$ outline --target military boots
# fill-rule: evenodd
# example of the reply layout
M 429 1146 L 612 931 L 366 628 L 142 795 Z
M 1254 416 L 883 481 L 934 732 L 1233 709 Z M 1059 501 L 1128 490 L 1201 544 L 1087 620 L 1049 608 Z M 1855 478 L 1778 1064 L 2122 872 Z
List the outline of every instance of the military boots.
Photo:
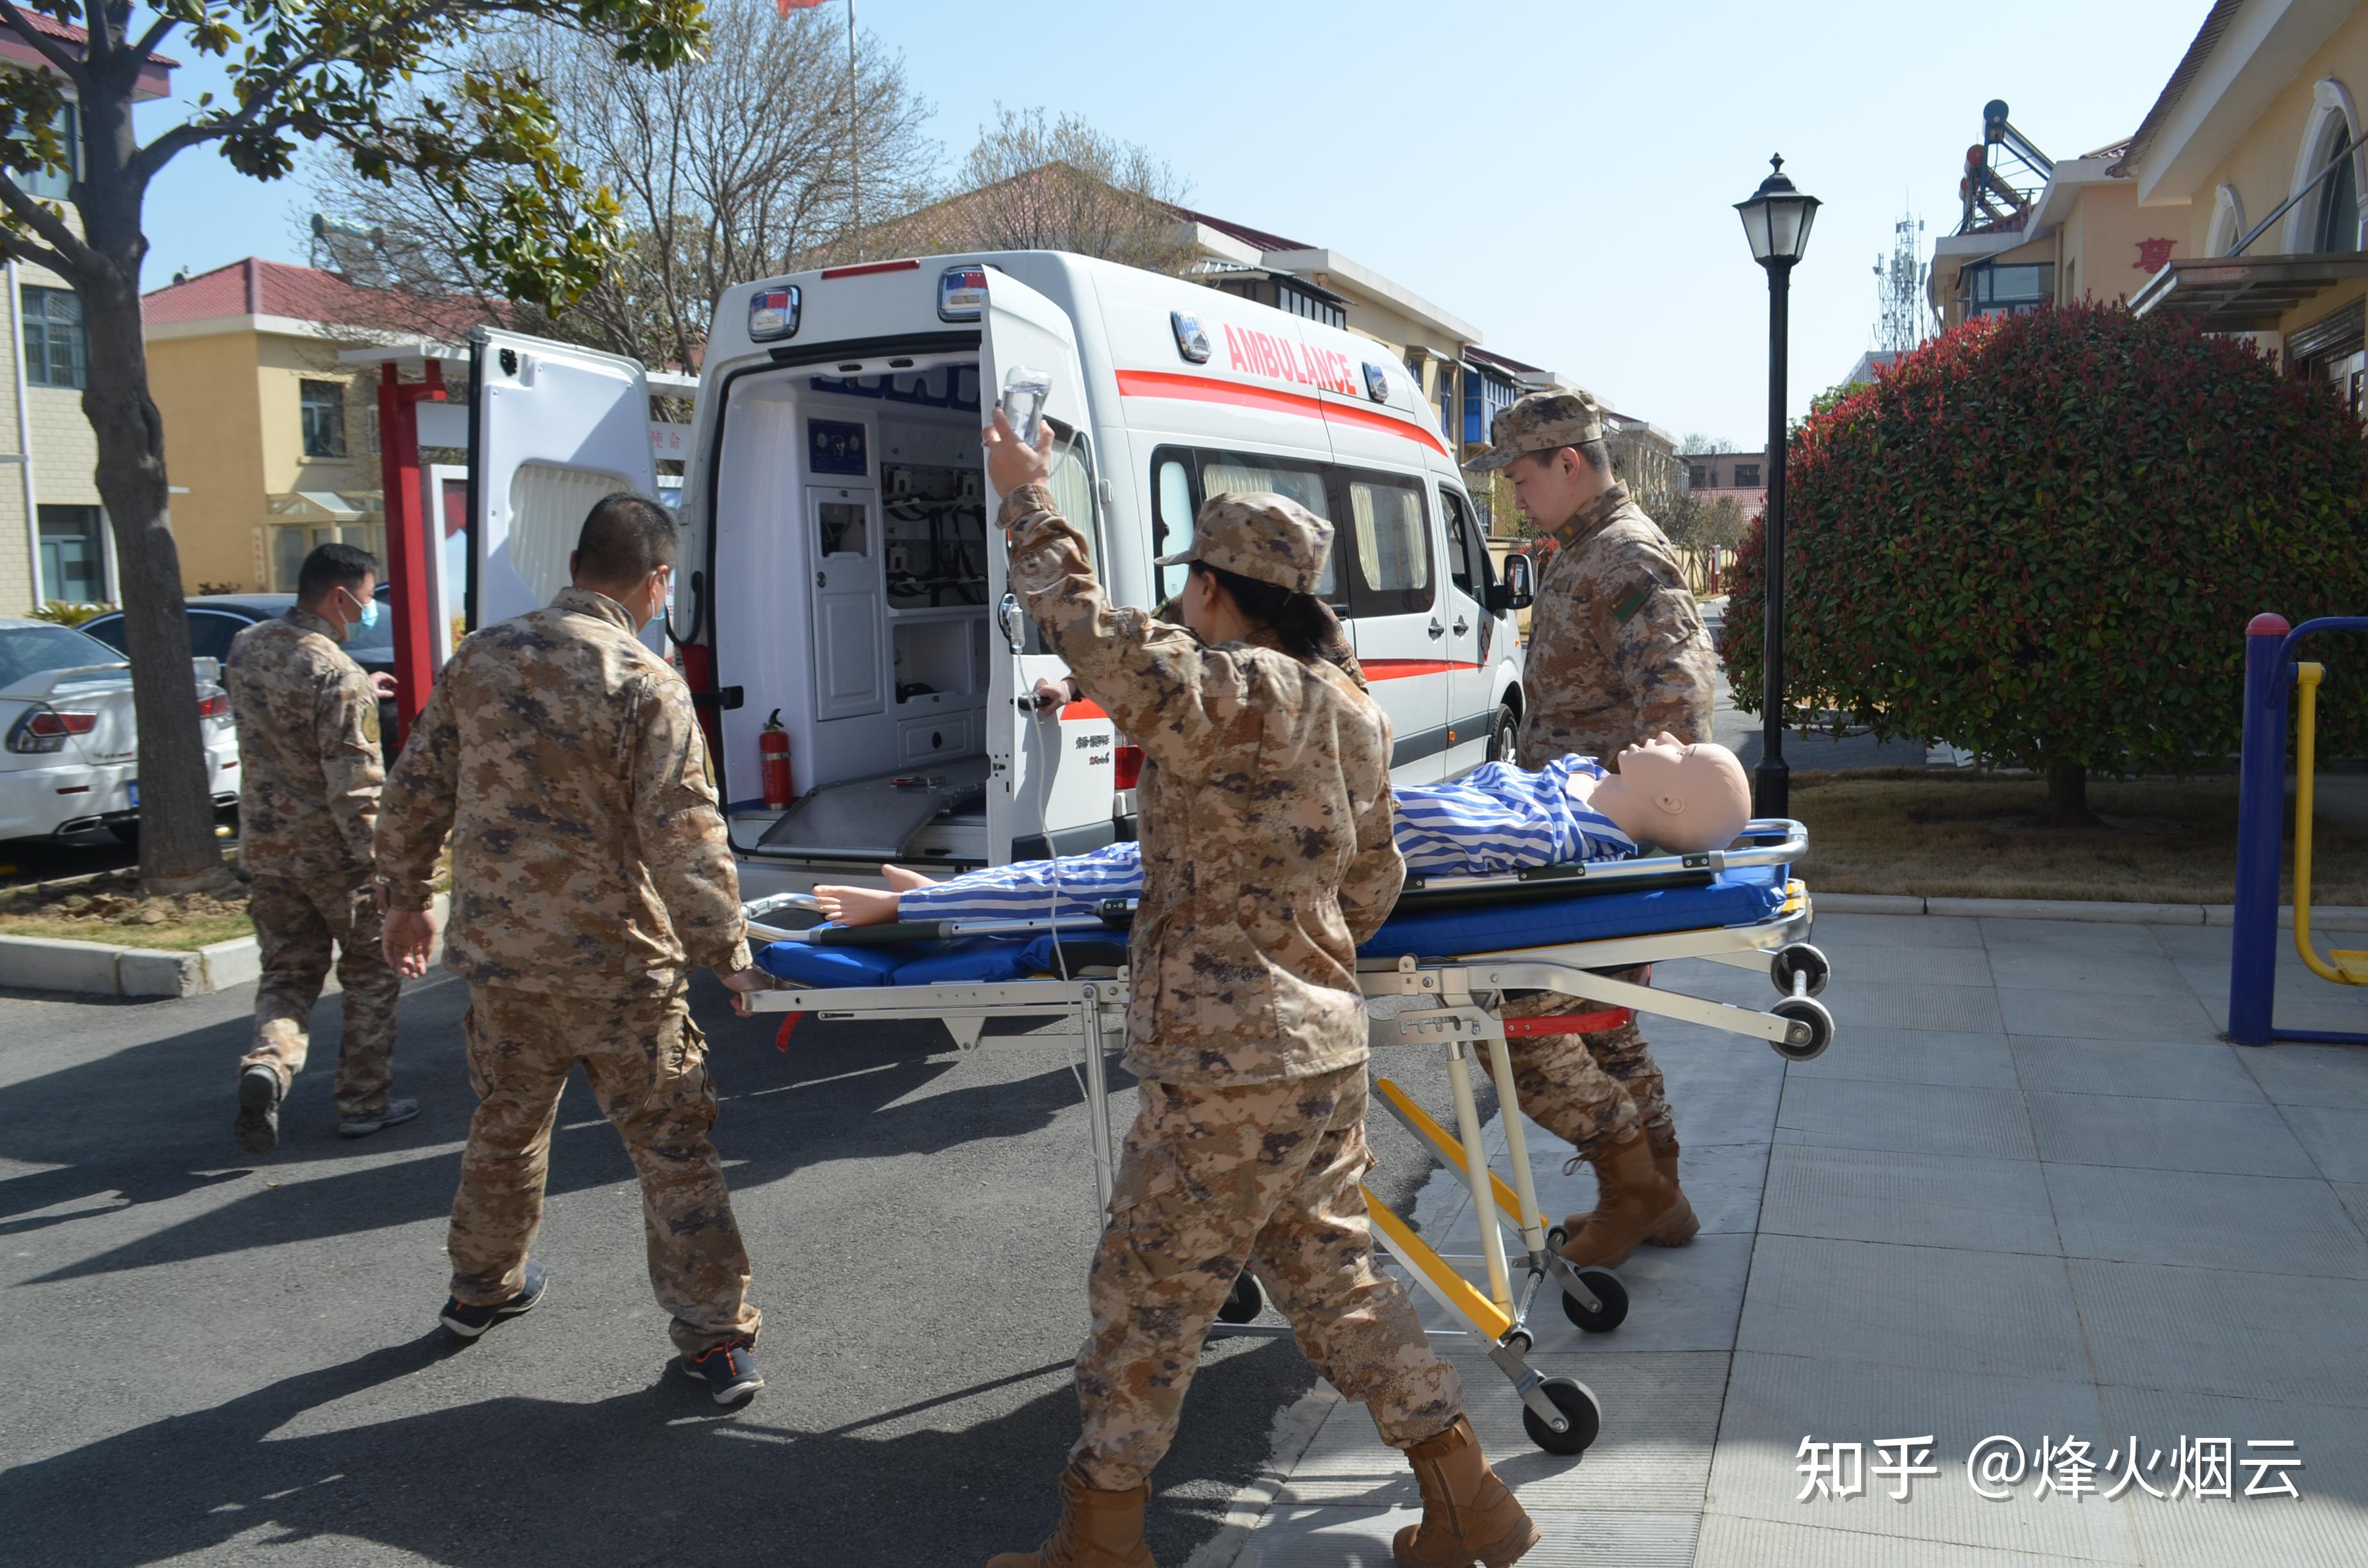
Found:
M 1595 1210 L 1567 1220 L 1562 1256 L 1575 1267 L 1615 1267 L 1626 1261 L 1647 1233 L 1662 1229 L 1680 1194 L 1673 1178 L 1663 1175 L 1649 1140 L 1639 1132 L 1620 1142 L 1600 1145 L 1587 1156 L 1599 1176 L 1600 1199 Z
M 1678 1191 L 1670 1208 L 1642 1238 L 1645 1244 L 1674 1248 L 1687 1244 L 1700 1232 L 1700 1221 L 1679 1183 L 1679 1170 L 1680 1145 L 1672 1132 L 1648 1131 L 1656 1170 Z M 1563 1224 L 1566 1235 L 1576 1235 L 1595 1216 L 1596 1210 L 1567 1217 Z
M 1059 1479 L 1064 1509 L 1048 1540 L 1033 1552 L 999 1554 L 990 1559 L 985 1568 L 1157 1568 L 1144 1537 L 1144 1520 L 1150 1489 L 1147 1483 L 1121 1492 L 1092 1488 L 1072 1465 Z
M 1394 1557 L 1405 1568 L 1469 1568 L 1475 1561 L 1490 1568 L 1506 1568 L 1540 1543 L 1540 1531 L 1514 1496 L 1490 1469 L 1467 1420 L 1460 1415 L 1448 1430 L 1406 1451 L 1417 1479 L 1424 1508 L 1421 1522 L 1398 1530 L 1393 1543 Z

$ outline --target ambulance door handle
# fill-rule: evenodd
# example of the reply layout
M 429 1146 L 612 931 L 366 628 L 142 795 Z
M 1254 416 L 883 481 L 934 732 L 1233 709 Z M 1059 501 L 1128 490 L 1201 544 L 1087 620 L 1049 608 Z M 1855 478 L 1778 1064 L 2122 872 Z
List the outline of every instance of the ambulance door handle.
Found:
M 1445 627 L 1435 618 L 1429 622 L 1428 635 L 1434 639 L 1442 638 L 1445 634 Z
M 1454 624 L 1452 630 L 1455 636 L 1460 639 L 1467 635 L 1469 631 L 1469 623 L 1460 616 L 1458 619 Z
M 1008 592 L 1000 601 L 997 611 L 997 623 L 1002 631 L 1010 653 L 1016 655 L 1023 653 L 1024 636 L 1020 622 L 1020 607 L 1015 594 Z

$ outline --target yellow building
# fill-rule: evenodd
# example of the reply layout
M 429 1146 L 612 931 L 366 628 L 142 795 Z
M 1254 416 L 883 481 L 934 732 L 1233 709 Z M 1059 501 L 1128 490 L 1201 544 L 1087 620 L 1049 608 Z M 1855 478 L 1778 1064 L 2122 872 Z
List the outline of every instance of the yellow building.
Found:
M 170 515 L 187 591 L 291 591 L 304 554 L 322 542 L 351 542 L 386 559 L 375 395 L 369 372 L 338 362 L 340 349 L 391 340 L 408 324 L 415 337 L 431 326 L 389 320 L 401 303 L 316 269 L 249 258 L 211 272 L 180 278 L 142 299 L 152 392 L 163 416 L 168 472 L 174 490 Z
M 2186 318 L 2209 331 L 2250 334 L 2295 377 L 2327 381 L 2359 417 L 2363 412 L 2363 311 L 2368 311 L 2368 255 L 2362 255 L 2362 195 L 2368 191 L 2360 99 L 2368 96 L 2368 14 L 2357 0 L 2223 0 L 2214 6 L 2120 164 L 2143 210 L 2182 218 L 2180 255 L 2134 297 L 2133 309 Z

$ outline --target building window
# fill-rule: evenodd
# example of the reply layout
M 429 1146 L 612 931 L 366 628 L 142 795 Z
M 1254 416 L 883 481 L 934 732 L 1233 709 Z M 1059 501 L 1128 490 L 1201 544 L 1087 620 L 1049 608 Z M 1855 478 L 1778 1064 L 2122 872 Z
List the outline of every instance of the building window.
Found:
M 1738 463 L 1734 470 L 1734 483 L 1736 488 L 1753 488 L 1760 484 L 1760 465 L 1756 463 L 1750 464 Z
M 38 509 L 40 554 L 39 597 L 42 601 L 58 600 L 78 604 L 101 602 L 107 597 L 101 510 L 98 506 L 42 505 Z
M 1276 280 L 1276 303 L 1278 308 L 1304 318 L 1317 321 L 1330 326 L 1346 328 L 1345 309 L 1313 293 L 1286 282 Z
M 1711 488 L 1713 484 L 1712 469 L 1706 465 L 1690 465 L 1689 486 L 1693 489 L 1704 489 Z
M 2345 153 L 2337 164 L 2336 169 L 2326 180 L 2314 248 L 2321 253 L 2352 253 L 2362 249 L 2358 209 L 2358 189 L 2352 153 Z M 2336 128 L 2340 135 L 2343 127 L 2340 120 Z
M 345 412 L 345 386 L 341 382 L 308 381 L 302 382 L 301 400 L 303 454 L 309 458 L 341 458 L 347 455 Z
M 2023 313 L 2049 302 L 2054 273 L 2051 263 L 2007 266 L 1993 265 L 1965 269 L 1972 285 L 1968 316 L 1976 316 L 1990 313 Z
M 295 592 L 302 563 L 313 549 L 331 543 L 344 543 L 364 549 L 383 563 L 386 559 L 383 524 L 347 523 L 329 525 L 273 525 L 268 529 L 272 573 L 271 592 Z
M 68 100 L 61 104 L 54 124 L 68 154 L 68 168 L 59 170 L 46 169 L 16 175 L 25 192 L 40 199 L 62 201 L 69 199 L 74 179 L 78 176 L 81 168 L 77 105 Z
M 20 289 L 27 379 L 31 385 L 79 390 L 86 384 L 88 345 L 80 300 L 72 290 L 29 286 Z

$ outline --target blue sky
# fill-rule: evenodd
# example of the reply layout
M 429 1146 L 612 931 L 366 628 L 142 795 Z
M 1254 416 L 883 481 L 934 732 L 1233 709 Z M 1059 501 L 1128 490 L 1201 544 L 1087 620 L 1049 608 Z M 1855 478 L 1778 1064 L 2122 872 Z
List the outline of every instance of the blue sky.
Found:
M 951 162 L 1001 103 L 1073 112 L 1166 158 L 1190 184 L 1190 205 L 1344 253 L 1479 326 L 1489 347 L 1562 372 L 1676 434 L 1700 430 L 1751 449 L 1766 437 L 1766 288 L 1730 206 L 1752 192 L 1777 151 L 1799 186 L 1825 202 L 1793 289 L 1791 403 L 1796 414 L 1868 347 L 1876 307 L 1872 265 L 1909 208 L 1936 233 L 1952 226 L 1957 176 L 1986 99 L 2007 98 L 2016 125 L 2055 158 L 2072 157 L 2135 131 L 2200 24 L 2209 0 L 1987 0 L 1970 26 L 1962 8 L 1885 0 L 1661 0 L 1654 5 L 1321 3 L 1194 6 L 1045 0 L 1028 7 L 916 0 L 860 0 L 859 25 L 902 52 Z M 150 194 L 148 286 L 254 255 L 302 261 L 308 204 L 300 180 L 258 186 L 204 152 L 177 160 Z M 215 72 L 181 71 L 176 96 L 220 86 Z

